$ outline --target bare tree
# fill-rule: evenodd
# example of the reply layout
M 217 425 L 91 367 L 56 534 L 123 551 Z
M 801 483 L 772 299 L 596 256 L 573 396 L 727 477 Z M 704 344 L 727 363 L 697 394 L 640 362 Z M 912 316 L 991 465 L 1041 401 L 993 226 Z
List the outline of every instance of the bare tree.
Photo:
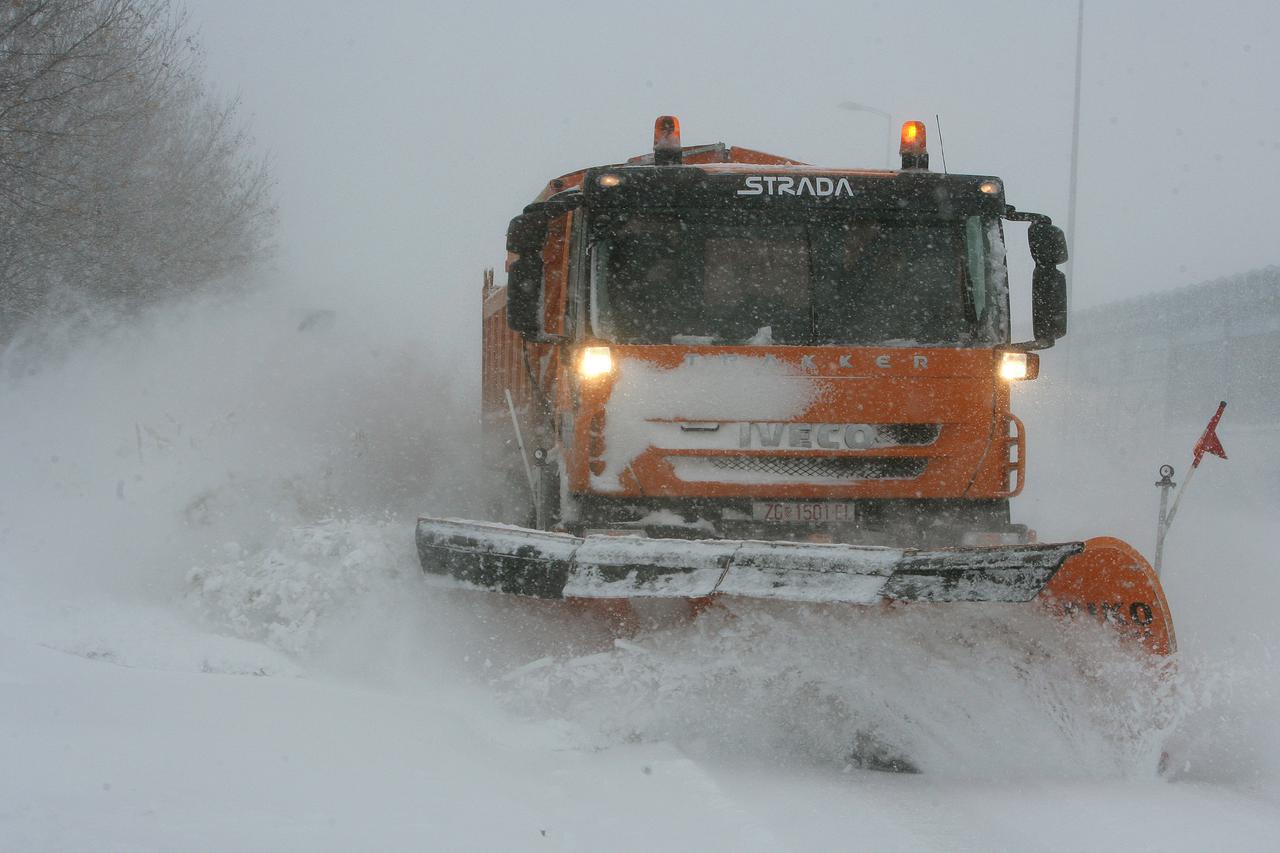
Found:
M 222 279 L 263 256 L 269 250 L 274 218 L 268 167 L 253 157 L 234 102 L 214 98 L 204 86 L 199 47 L 168 0 L 5 0 L 0 7 L 0 338 L 34 315 L 56 306 L 61 296 L 87 297 L 129 307 Z

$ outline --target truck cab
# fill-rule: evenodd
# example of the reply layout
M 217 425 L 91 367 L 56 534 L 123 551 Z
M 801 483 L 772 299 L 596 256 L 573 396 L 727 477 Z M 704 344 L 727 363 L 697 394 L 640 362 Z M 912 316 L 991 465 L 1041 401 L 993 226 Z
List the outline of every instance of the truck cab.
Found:
M 998 177 L 932 173 L 920 122 L 904 124 L 901 170 L 828 169 L 748 149 L 715 145 L 684 149 L 674 117 L 657 119 L 653 154 L 558 177 L 510 226 L 506 285 L 486 274 L 484 298 L 484 451 L 499 492 L 513 497 L 495 519 L 547 529 L 701 538 L 794 539 L 908 546 L 1020 543 L 1027 540 L 1025 528 L 1010 524 L 1008 502 L 1023 486 L 1026 447 L 1023 426 L 1010 409 L 1010 383 L 1036 378 L 1039 350 L 1065 333 L 1065 239 L 1046 217 L 1012 209 Z M 1030 221 L 1035 340 L 1012 343 L 1003 221 Z

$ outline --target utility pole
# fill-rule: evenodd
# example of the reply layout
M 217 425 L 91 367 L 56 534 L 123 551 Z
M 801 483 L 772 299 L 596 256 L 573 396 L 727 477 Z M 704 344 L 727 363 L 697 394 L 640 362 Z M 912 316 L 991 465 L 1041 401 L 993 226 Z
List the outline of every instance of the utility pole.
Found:
M 1068 218 L 1066 233 L 1068 245 L 1068 254 L 1069 274 L 1067 278 L 1068 315 L 1073 303 L 1071 296 L 1073 288 L 1075 251 L 1078 163 L 1082 77 L 1082 57 L 1084 10 L 1084 0 L 1079 0 L 1077 26 L 1073 120 L 1069 185 Z
M 1084 0 L 1078 0 L 1075 68 L 1067 224 L 1066 231 L 1068 261 L 1066 269 L 1067 324 L 1068 330 L 1072 328 L 1071 318 L 1075 308 L 1075 251 L 1079 140 L 1082 78 L 1082 56 L 1084 13 Z M 1063 423 L 1069 422 L 1071 392 L 1073 388 L 1072 361 L 1071 356 L 1072 346 L 1069 340 L 1063 350 L 1061 371 L 1066 384 L 1067 393 L 1061 394 L 1061 419 Z M 1075 456 L 1076 430 L 1069 430 L 1067 439 L 1071 457 Z

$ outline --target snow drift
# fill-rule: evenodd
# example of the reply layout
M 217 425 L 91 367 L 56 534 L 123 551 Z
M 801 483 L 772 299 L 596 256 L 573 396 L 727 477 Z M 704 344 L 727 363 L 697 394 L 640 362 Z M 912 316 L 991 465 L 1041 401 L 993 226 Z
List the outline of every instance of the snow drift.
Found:
M 620 756 L 633 749 L 678 751 L 715 776 L 717 767 L 743 768 L 765 802 L 776 767 L 818 774 L 820 798 L 842 786 L 851 746 L 868 737 L 912 758 L 929 780 L 911 796 L 948 796 L 945 780 L 1052 780 L 1131 785 L 1150 779 L 1164 749 L 1174 783 L 1280 796 L 1280 743 L 1272 722 L 1280 705 L 1273 660 L 1280 638 L 1267 614 L 1280 585 L 1273 551 L 1258 532 L 1276 507 L 1264 478 L 1226 467 L 1200 477 L 1171 539 L 1166 581 L 1183 648 L 1175 671 L 1152 671 L 1108 637 L 1063 629 L 1041 634 L 1025 612 L 953 605 L 941 616 L 920 609 L 750 608 L 615 642 L 602 624 L 567 620 L 554 607 L 474 593 L 420 576 L 413 553 L 412 518 L 419 512 L 474 516 L 470 385 L 416 315 L 339 302 L 319 307 L 285 287 L 235 301 L 198 300 L 64 339 L 50 328 L 0 359 L 0 462 L 7 474 L 0 497 L 0 615 L 5 646 L 0 671 L 34 697 L 46 671 L 99 691 L 149 689 L 19 651 L 40 644 L 106 667 L 270 680 L 278 703 L 298 694 L 297 715 L 314 712 L 315 682 L 368 689 L 394 703 L 433 697 L 425 718 L 464 743 L 519 729 L 540 752 L 490 758 L 532 762 L 521 777 L 532 786 L 559 751 Z M 1088 463 L 1053 450 L 1062 433 L 1024 399 L 1032 441 L 1032 486 L 1016 511 L 1048 538 L 1107 531 L 1145 542 L 1154 517 L 1155 491 L 1123 441 Z M 39 789 L 55 799 L 81 768 L 50 764 Z M 614 783 L 603 757 L 600 772 L 575 775 L 582 793 Z M 22 721 L 56 742 L 56 715 L 34 714 Z M 415 738 L 408 714 L 395 713 L 387 724 L 406 726 L 388 740 Z M 341 731 L 323 730 L 305 747 L 324 752 Z M 164 786 L 171 777 L 157 768 L 133 784 Z M 124 716 L 118 737 L 150 743 Z M 441 762 L 462 761 L 469 750 L 440 749 Z M 1231 453 L 1234 438 L 1224 420 L 1223 439 Z M 484 787 L 473 772 L 466 790 Z

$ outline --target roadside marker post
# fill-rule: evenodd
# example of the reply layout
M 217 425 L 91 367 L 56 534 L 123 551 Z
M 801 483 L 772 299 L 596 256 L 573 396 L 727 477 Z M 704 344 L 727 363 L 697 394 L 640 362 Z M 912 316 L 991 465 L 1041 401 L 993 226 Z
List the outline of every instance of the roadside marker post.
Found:
M 1155 557 L 1153 568 L 1158 577 L 1161 572 L 1164 542 L 1187 487 L 1205 454 L 1215 455 L 1225 460 L 1227 455 L 1216 433 L 1217 426 L 1222 417 L 1227 403 L 1222 401 L 1193 449 L 1193 461 L 1171 507 L 1166 511 L 1169 490 L 1176 485 L 1173 481 L 1174 469 L 1169 465 L 1162 465 L 1160 469 L 1161 480 L 1154 484 L 1161 490 Z

